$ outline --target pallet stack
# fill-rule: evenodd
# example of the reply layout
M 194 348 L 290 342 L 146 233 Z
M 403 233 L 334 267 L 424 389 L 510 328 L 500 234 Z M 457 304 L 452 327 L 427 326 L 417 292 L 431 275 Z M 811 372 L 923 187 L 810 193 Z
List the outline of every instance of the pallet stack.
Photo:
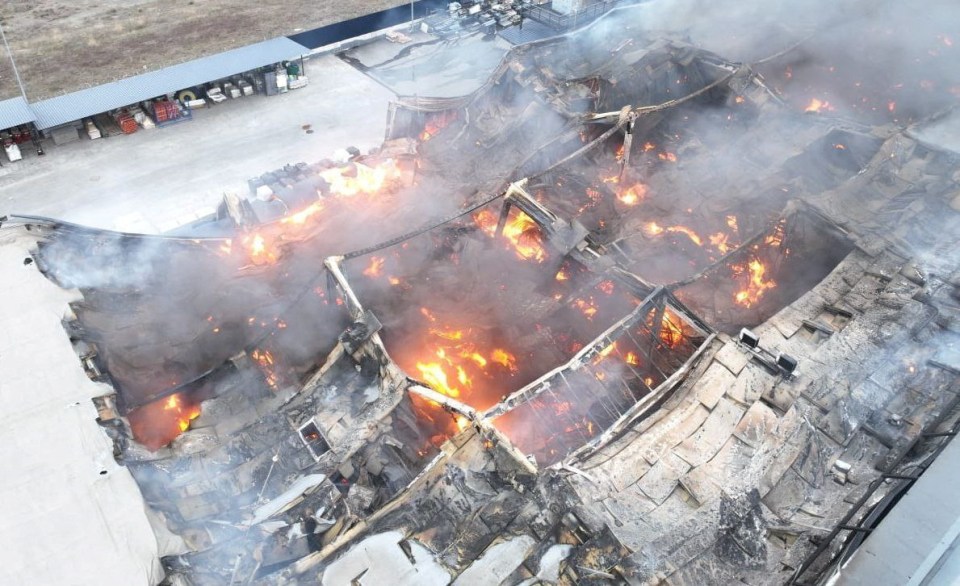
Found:
M 174 120 L 180 117 L 180 111 L 178 107 L 174 102 L 167 100 L 162 100 L 160 101 L 154 102 L 153 107 L 155 121 L 159 124 Z
M 124 134 L 131 134 L 137 131 L 138 125 L 134 117 L 126 110 L 122 110 L 114 116 L 117 123 Z

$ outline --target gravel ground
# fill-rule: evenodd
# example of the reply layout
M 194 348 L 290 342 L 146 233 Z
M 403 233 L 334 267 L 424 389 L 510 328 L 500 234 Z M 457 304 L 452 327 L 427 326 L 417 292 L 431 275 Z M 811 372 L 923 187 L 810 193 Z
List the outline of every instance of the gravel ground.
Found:
M 0 4 L 0 19 L 31 101 L 48 98 L 271 38 L 310 29 L 404 4 L 397 0 L 352 0 L 348 2 L 321 2 L 300 0 L 106 0 L 4 0 Z M 0 68 L 0 99 L 19 95 L 5 55 Z

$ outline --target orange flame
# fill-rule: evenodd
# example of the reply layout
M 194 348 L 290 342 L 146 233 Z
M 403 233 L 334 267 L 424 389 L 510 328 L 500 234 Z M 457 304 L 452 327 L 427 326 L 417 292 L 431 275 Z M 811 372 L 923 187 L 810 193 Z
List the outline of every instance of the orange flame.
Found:
M 728 235 L 719 231 L 718 233 L 709 236 L 710 244 L 722 254 L 726 254 L 730 250 L 730 246 L 728 242 Z
M 503 366 L 511 371 L 516 372 L 517 370 L 516 361 L 516 357 L 508 351 L 499 348 L 492 350 L 491 358 L 494 362 Z
M 518 257 L 523 260 L 534 260 L 539 263 L 546 261 L 546 252 L 542 245 L 540 229 L 536 222 L 521 210 L 517 210 L 512 219 L 508 219 L 504 226 L 503 235 L 511 244 Z M 473 215 L 474 223 L 491 237 L 495 236 L 498 219 L 492 210 L 486 209 Z
M 646 225 L 645 230 L 649 236 L 659 236 L 665 232 L 670 233 L 678 233 L 687 236 L 692 242 L 698 246 L 702 246 L 703 242 L 702 238 L 690 228 L 680 225 L 664 227 L 659 226 L 656 222 L 651 222 Z
M 353 163 L 348 167 L 324 170 L 319 173 L 322 178 L 330 184 L 330 190 L 333 195 L 350 197 L 359 194 L 373 194 L 382 190 L 388 182 L 400 179 L 400 169 L 394 164 L 393 160 L 387 160 L 374 167 L 370 167 L 360 163 Z
M 431 328 L 429 331 L 431 334 L 447 340 L 461 340 L 463 337 L 463 330 L 449 330 L 435 329 Z
M 270 388 L 277 390 L 279 383 L 279 377 L 275 368 L 275 360 L 273 354 L 267 350 L 255 349 L 250 354 L 251 358 L 256 362 L 263 375 L 265 380 Z
M 264 236 L 258 233 L 245 236 L 242 240 L 243 245 L 245 246 L 250 260 L 253 264 L 258 265 L 272 264 L 276 263 L 278 256 L 271 244 L 270 246 Z
M 595 365 L 600 363 L 617 349 L 617 342 L 614 342 L 602 349 L 597 353 L 591 363 Z
M 377 256 L 372 256 L 368 265 L 362 272 L 363 275 L 373 278 L 380 276 L 385 262 L 385 258 Z
M 777 287 L 775 281 L 766 279 L 765 278 L 766 267 L 757 258 L 749 261 L 747 268 L 749 272 L 749 281 L 746 287 L 735 294 L 735 302 L 747 308 L 751 307 L 759 301 L 767 290 Z
M 450 397 L 469 401 L 480 409 L 490 405 L 476 405 L 488 399 L 499 397 L 501 390 L 487 387 L 504 374 L 502 367 L 511 375 L 519 371 L 516 356 L 504 348 L 483 349 L 475 338 L 477 331 L 472 328 L 428 327 L 427 334 L 431 337 L 424 342 L 423 351 L 412 357 L 408 365 L 420 373 L 420 379 L 436 391 Z M 421 311 L 432 324 L 438 320 L 429 310 L 421 307 Z M 496 397 L 488 391 L 496 391 Z
M 169 396 L 162 410 L 174 412 L 176 415 L 179 431 L 184 432 L 190 428 L 190 422 L 198 417 L 201 413 L 199 405 L 194 405 L 186 409 L 183 407 L 180 395 L 178 393 Z
M 423 130 L 419 135 L 419 139 L 423 142 L 429 141 L 432 138 L 441 130 L 445 128 L 457 118 L 457 111 L 442 112 L 432 116 L 428 119 Z
M 451 385 L 441 363 L 435 362 L 427 363 L 419 362 L 415 365 L 422 375 L 424 381 L 437 391 L 450 397 L 455 398 L 460 397 L 460 391 Z
M 618 200 L 625 205 L 630 206 L 637 205 L 640 201 L 644 199 L 647 194 L 648 188 L 641 183 L 637 183 L 627 189 L 622 191 L 618 191 L 617 196 Z
M 828 101 L 824 101 L 817 98 L 812 98 L 810 102 L 806 107 L 804 111 L 810 113 L 818 113 L 822 111 L 833 111 L 834 109 Z
M 674 316 L 671 311 L 665 311 L 661 322 L 660 339 L 667 347 L 674 348 L 680 344 L 684 338 L 684 333 L 678 317 Z
M 284 217 L 279 221 L 283 224 L 300 225 L 305 224 L 307 220 L 322 211 L 326 205 L 321 201 L 316 201 L 296 213 Z
M 599 310 L 592 296 L 591 296 L 586 299 L 579 298 L 575 299 L 573 303 L 574 307 L 581 311 L 581 312 L 588 320 L 592 320 Z

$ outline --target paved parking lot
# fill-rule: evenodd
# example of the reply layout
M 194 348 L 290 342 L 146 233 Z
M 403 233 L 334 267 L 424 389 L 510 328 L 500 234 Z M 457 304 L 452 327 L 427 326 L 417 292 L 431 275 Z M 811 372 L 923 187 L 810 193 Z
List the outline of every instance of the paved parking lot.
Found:
M 0 170 L 0 215 L 12 213 L 45 215 L 103 228 L 150 232 L 162 232 L 212 211 L 227 188 L 246 189 L 246 179 L 289 163 L 312 162 L 332 155 L 338 149 L 354 145 L 364 151 L 383 141 L 388 103 L 394 95 L 387 89 L 334 56 L 324 55 L 306 62 L 310 86 L 273 97 L 255 96 L 228 101 L 209 109 L 196 111 L 191 122 L 91 141 L 84 136 L 80 141 L 57 147 L 45 140 L 47 154 L 41 158 L 27 151 L 23 161 L 5 164 Z M 311 133 L 306 132 L 303 125 L 310 125 Z

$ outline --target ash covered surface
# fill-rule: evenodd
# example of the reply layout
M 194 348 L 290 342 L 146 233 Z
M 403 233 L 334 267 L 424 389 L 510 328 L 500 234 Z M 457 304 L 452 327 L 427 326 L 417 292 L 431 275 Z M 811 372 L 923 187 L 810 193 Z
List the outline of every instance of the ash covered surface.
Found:
M 118 395 L 101 399 L 103 424 L 153 507 L 185 544 L 163 560 L 171 580 L 335 583 L 391 577 L 396 583 L 471 583 L 479 577 L 505 583 L 779 583 L 824 572 L 839 540 L 814 559 L 815 541 L 866 510 L 846 515 L 867 490 L 888 493 L 880 473 L 912 473 L 936 445 L 922 434 L 950 428 L 955 421 L 960 283 L 957 154 L 909 125 L 928 128 L 952 98 L 940 58 L 952 46 L 932 23 L 899 40 L 882 32 L 905 13 L 892 2 L 861 14 L 853 6 L 811 14 L 745 4 L 706 26 L 683 17 L 691 3 L 651 4 L 613 13 L 581 32 L 512 49 L 484 87 L 463 98 L 406 98 L 392 107 L 383 149 L 345 164 L 316 163 L 302 205 L 259 206 L 260 218 L 225 208 L 223 239 L 149 239 L 86 230 L 45 220 L 17 219 L 39 232 L 38 265 L 51 279 L 84 295 L 67 327 L 92 376 L 112 380 Z M 941 44 L 908 73 L 934 82 L 904 91 L 870 60 L 841 56 L 837 66 L 863 75 L 838 81 L 829 69 L 830 52 L 866 35 L 879 54 Z M 753 352 L 729 337 L 745 326 L 759 335 L 761 351 Z M 139 407 L 162 429 L 149 437 L 135 424 Z M 773 363 L 780 352 L 800 361 L 790 376 Z

